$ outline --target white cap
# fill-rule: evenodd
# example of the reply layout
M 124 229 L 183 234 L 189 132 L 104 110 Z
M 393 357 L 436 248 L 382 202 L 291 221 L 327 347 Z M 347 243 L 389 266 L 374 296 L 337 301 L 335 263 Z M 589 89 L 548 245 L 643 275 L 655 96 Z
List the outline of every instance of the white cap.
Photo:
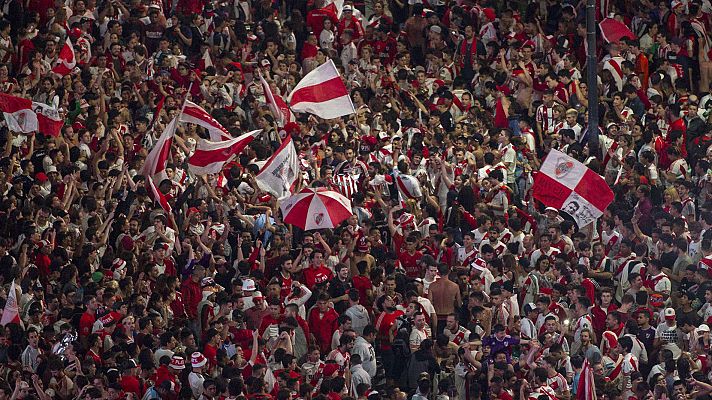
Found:
M 242 284 L 242 290 L 245 291 L 255 291 L 256 289 L 255 283 L 254 280 L 250 279 L 245 279 Z
M 710 327 L 706 324 L 702 324 L 695 330 L 698 332 L 710 332 Z

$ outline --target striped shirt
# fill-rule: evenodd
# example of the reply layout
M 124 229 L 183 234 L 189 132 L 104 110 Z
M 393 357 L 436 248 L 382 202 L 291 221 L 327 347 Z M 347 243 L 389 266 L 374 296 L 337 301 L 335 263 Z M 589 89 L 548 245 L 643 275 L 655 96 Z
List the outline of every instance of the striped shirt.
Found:
M 536 115 L 536 120 L 540 127 L 543 133 L 553 134 L 556 123 L 554 119 L 553 108 L 542 104 L 537 108 Z

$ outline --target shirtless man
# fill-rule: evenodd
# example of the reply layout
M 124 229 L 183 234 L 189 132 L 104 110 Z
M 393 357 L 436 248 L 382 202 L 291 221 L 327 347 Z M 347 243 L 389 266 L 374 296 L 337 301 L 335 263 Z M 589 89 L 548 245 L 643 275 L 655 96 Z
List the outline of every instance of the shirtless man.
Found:
M 433 331 L 442 333 L 448 315 L 454 312 L 456 307 L 461 307 L 462 301 L 459 286 L 449 278 L 449 267 L 445 264 L 441 263 L 438 267 L 440 278 L 429 285 L 428 299 L 433 303 L 437 316 L 437 323 L 433 322 Z

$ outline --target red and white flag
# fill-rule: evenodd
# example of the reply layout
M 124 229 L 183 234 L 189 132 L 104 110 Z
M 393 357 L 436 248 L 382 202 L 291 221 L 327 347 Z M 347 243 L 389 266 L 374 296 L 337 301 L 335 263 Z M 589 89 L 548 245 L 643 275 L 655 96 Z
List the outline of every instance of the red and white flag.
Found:
M 5 305 L 0 323 L 1 326 L 5 326 L 10 323 L 14 323 L 22 325 L 22 322 L 19 315 L 19 311 L 18 300 L 21 295 L 21 291 L 20 287 L 16 285 L 13 278 L 10 288 Z M 20 292 L 18 295 L 18 291 Z
M 208 48 L 207 47 L 198 63 L 198 67 L 201 71 L 205 71 L 206 68 L 215 66 L 214 65 Z
M 218 142 L 214 142 L 201 139 L 198 143 L 195 151 L 188 161 L 190 171 L 198 175 L 212 174 L 220 172 L 225 164 L 242 151 L 256 136 L 262 130 L 256 130 L 251 132 L 244 134 L 234 139 Z
M 152 177 L 146 176 L 146 181 L 150 191 L 150 196 L 154 201 L 154 202 L 159 204 L 164 211 L 169 214 L 172 212 L 172 208 L 168 201 L 166 196 L 159 190 L 154 181 Z
M 229 132 L 204 109 L 198 105 L 186 99 L 183 111 L 180 116 L 180 121 L 190 123 L 196 124 L 205 128 L 209 132 L 211 141 L 216 142 L 233 139 Z
M 280 199 L 290 196 L 294 185 L 298 178 L 300 173 L 300 162 L 299 157 L 290 135 L 283 140 L 279 148 L 267 161 L 260 172 L 256 175 L 255 179 L 260 189 L 273 195 Z
M 55 65 L 52 69 L 53 72 L 62 76 L 69 74 L 75 68 L 76 64 L 76 59 L 75 52 L 73 46 L 69 37 L 68 36 L 65 42 L 59 53 L 58 58 Z
M 555 208 L 568 214 L 574 218 L 580 229 L 595 221 L 614 199 L 614 194 L 602 177 L 578 161 L 557 150 L 551 150 L 545 160 L 539 171 L 534 178 L 533 196 L 546 206 Z
M 46 135 L 59 136 L 62 127 L 64 123 L 56 109 L 42 103 L 34 102 L 28 99 L 8 95 L 0 93 L 0 111 L 2 111 L 9 130 L 23 133 L 38 132 Z
M 288 97 L 288 102 L 292 110 L 296 112 L 306 112 L 314 114 L 325 119 L 331 119 L 355 113 L 355 109 L 350 98 L 349 92 L 342 80 L 332 60 L 328 61 L 310 72 L 300 81 Z
M 576 400 L 594 400 L 597 398 L 596 393 L 594 382 L 594 378 L 593 371 L 590 364 L 586 358 L 584 361 L 578 383 L 576 394 Z
M 163 132 L 147 156 L 141 171 L 141 175 L 154 178 L 160 180 L 166 179 L 165 169 L 170 152 L 177 123 L 177 118 L 174 118 L 165 128 Z
M 280 96 L 275 96 L 267 82 L 261 74 L 259 77 L 261 82 L 266 102 L 270 109 L 279 127 L 283 127 L 288 123 L 294 120 L 294 116 L 282 97 Z

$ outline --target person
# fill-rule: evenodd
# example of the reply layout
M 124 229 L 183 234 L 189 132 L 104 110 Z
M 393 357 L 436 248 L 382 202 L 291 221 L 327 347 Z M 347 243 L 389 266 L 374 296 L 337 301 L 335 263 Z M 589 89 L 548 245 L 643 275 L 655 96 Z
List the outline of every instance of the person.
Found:
M 364 369 L 361 362 L 361 356 L 357 354 L 351 355 L 351 379 L 350 392 L 353 395 L 357 395 L 357 387 L 362 384 L 367 385 L 370 389 L 371 385 L 371 376 Z
M 428 297 L 436 311 L 437 319 L 436 327 L 441 333 L 445 325 L 445 321 L 448 317 L 448 315 L 454 312 L 456 307 L 460 307 L 462 303 L 462 299 L 460 293 L 458 285 L 449 279 L 450 268 L 445 264 L 440 264 L 437 269 L 441 278 L 431 284 L 429 288 Z

